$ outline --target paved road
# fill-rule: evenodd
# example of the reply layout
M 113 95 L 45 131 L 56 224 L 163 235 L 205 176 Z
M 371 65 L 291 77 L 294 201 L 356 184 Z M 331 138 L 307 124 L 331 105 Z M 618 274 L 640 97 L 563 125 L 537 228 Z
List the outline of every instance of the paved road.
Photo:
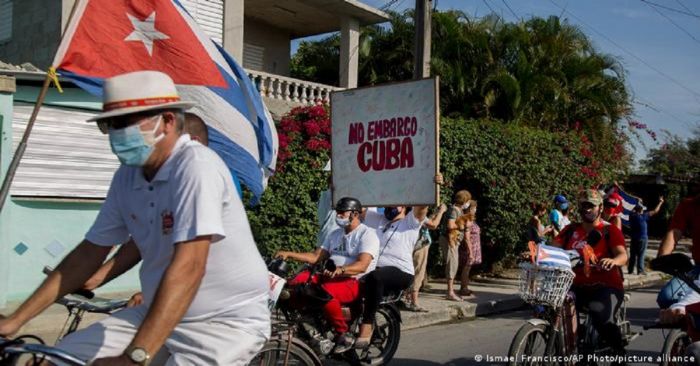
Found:
M 511 339 L 517 330 L 530 315 L 530 311 L 525 310 L 506 314 L 495 315 L 466 322 L 429 327 L 406 331 L 402 335 L 401 343 L 393 364 L 404 366 L 463 365 L 484 365 L 485 361 L 479 362 L 475 361 L 475 355 L 481 355 L 484 359 L 488 356 L 506 356 Z M 632 300 L 628 307 L 628 317 L 636 331 L 641 331 L 641 325 L 653 322 L 658 312 L 655 301 L 658 287 L 632 291 Z M 657 357 L 662 346 L 663 336 L 661 330 L 649 330 L 635 340 L 628 348 L 628 353 L 642 357 Z

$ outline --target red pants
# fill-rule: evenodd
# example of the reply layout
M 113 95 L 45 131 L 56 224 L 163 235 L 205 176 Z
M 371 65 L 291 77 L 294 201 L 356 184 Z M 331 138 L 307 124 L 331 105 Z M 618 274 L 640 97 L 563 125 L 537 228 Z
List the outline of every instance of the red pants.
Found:
M 338 278 L 323 278 L 320 282 L 322 288 L 332 296 L 332 300 L 326 303 L 323 308 L 325 316 L 331 323 L 337 333 L 344 333 L 348 331 L 348 326 L 342 313 L 341 304 L 348 304 L 357 300 L 359 295 L 359 284 L 356 278 L 343 277 Z M 288 283 L 291 285 L 297 285 L 305 283 L 309 279 L 310 271 L 303 271 L 295 277 Z M 319 284 L 319 275 L 314 275 L 311 282 L 315 284 Z

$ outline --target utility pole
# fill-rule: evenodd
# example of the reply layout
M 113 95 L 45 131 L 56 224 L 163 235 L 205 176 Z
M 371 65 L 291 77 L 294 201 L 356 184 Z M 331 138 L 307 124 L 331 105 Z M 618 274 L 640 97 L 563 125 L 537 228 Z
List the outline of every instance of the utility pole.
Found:
M 416 0 L 415 11 L 415 29 L 414 52 L 414 71 L 413 73 L 414 79 L 420 79 L 430 77 L 431 42 L 431 18 L 432 0 Z

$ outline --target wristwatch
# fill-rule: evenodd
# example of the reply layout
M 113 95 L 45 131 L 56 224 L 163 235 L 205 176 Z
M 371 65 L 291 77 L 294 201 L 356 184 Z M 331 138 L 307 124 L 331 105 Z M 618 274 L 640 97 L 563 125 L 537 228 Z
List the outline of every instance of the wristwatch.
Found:
M 149 362 L 151 357 L 145 349 L 138 347 L 130 347 L 124 352 L 130 360 L 135 363 L 142 366 L 147 366 Z

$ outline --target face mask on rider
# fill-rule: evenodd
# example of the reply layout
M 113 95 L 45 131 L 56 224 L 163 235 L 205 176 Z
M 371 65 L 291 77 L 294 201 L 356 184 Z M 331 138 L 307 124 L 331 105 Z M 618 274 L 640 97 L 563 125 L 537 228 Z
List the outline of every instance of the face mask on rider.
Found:
M 340 215 L 336 215 L 335 219 L 336 223 L 339 227 L 344 228 L 348 226 L 350 224 L 351 220 L 351 216 L 347 218 L 344 218 Z
M 398 216 L 401 212 L 397 207 L 386 207 L 385 209 L 384 207 L 384 212 L 385 218 L 391 221 Z
M 158 115 L 155 127 L 149 131 L 143 131 L 139 128 L 142 124 L 147 123 L 150 119 L 134 125 L 119 129 L 109 129 L 109 135 L 110 145 L 114 154 L 116 155 L 122 164 L 130 166 L 143 166 L 153 152 L 155 145 L 165 137 L 163 133 L 155 137 L 155 135 L 162 121 L 162 115 Z
M 589 210 L 584 209 L 582 208 L 579 213 L 580 213 L 582 220 L 587 223 L 593 223 L 597 219 L 600 214 L 600 208 L 598 207 L 594 207 Z

